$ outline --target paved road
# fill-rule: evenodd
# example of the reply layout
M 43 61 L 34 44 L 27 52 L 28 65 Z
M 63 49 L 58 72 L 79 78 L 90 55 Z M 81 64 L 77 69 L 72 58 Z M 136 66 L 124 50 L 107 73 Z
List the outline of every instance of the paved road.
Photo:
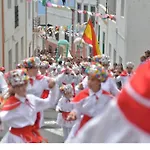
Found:
M 53 110 L 50 109 L 44 112 L 45 123 L 44 121 L 45 124 L 44 127 L 40 130 L 41 134 L 43 137 L 48 139 L 49 143 L 63 143 L 63 133 L 62 129 L 58 126 L 57 125 L 56 123 L 57 113 Z M 8 130 L 5 126 L 5 130 L 2 132 L 0 132 L 0 139 L 2 139 L 5 134 Z

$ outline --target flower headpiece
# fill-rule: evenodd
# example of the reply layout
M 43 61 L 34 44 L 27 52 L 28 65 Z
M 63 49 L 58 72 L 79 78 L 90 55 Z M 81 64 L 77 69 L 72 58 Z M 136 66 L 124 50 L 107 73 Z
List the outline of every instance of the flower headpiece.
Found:
M 40 63 L 40 59 L 37 57 L 31 57 L 29 58 L 28 58 L 24 60 L 23 61 L 23 66 L 26 68 L 30 68 L 39 67 Z
M 64 93 L 64 94 L 68 93 L 72 93 L 73 95 L 73 88 L 71 84 L 66 84 L 68 85 L 64 85 L 60 87 L 60 91 Z
M 90 74 L 94 76 L 100 80 L 102 81 L 100 82 L 105 82 L 107 80 L 108 76 L 108 74 L 104 67 L 103 67 L 100 65 L 92 65 L 92 66 L 86 69 L 86 71 L 89 75 Z
M 8 84 L 9 85 L 13 87 L 20 85 L 22 85 L 28 82 L 29 78 L 29 75 L 28 77 L 26 69 L 15 69 L 17 70 L 13 70 L 7 73 L 6 76 L 6 80 Z
M 42 61 L 40 64 L 40 68 L 43 68 L 48 69 L 49 67 L 49 62 L 45 61 Z

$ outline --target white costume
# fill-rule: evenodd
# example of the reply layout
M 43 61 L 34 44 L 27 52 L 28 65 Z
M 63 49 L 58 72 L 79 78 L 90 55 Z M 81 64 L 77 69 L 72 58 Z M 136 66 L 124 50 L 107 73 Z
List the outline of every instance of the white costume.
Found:
M 4 94 L 5 93 L 7 92 L 8 88 L 8 86 L 6 82 L 2 72 L 0 72 L 0 93 Z
M 102 89 L 110 93 L 114 96 L 116 96 L 120 93 L 119 89 L 118 89 L 114 78 L 112 77 L 108 77 L 108 78 L 105 82 L 101 83 L 102 87 Z
M 19 106 L 13 110 L 7 111 L 1 111 L 0 113 L 0 117 L 1 121 L 5 123 L 8 127 L 13 128 L 22 128 L 27 126 L 34 125 L 35 122 L 37 117 L 37 112 L 50 108 L 53 106 L 53 103 L 50 103 L 53 101 L 53 97 L 55 97 L 55 93 L 54 95 L 52 91 L 47 99 L 44 99 L 44 100 L 33 95 L 28 95 L 25 97 L 20 97 L 17 95 L 14 96 L 22 103 Z M 25 143 L 28 141 L 24 141 L 24 139 L 13 134 L 12 134 L 10 130 L 2 140 L 2 143 Z M 27 99 L 29 103 L 26 103 L 26 101 Z
M 149 102 L 150 97 L 150 93 L 149 91 L 150 85 L 148 81 L 150 80 L 149 72 L 150 70 L 150 61 L 149 61 L 137 68 L 136 72 L 131 79 L 125 86 L 122 90 L 121 94 L 113 101 L 112 100 L 102 114 L 92 120 L 84 126 L 84 127 L 77 136 L 72 142 L 77 143 L 150 143 L 150 123 L 149 119 L 150 111 L 150 100 Z
M 63 113 L 58 113 L 57 122 L 57 124 L 63 128 L 64 136 L 64 140 L 66 140 L 71 130 L 73 125 L 74 125 L 74 121 L 67 121 L 67 116 L 69 113 L 70 112 L 73 110 L 73 104 L 71 104 L 71 103 L 68 99 L 63 96 L 59 101 L 57 106 L 56 109 L 57 111 L 61 110 L 62 112 Z
M 75 107 L 74 111 L 76 112 L 77 116 L 77 120 L 66 142 L 68 142 L 75 137 L 78 132 L 86 124 L 88 120 L 95 117 L 103 112 L 105 108 L 110 102 L 112 98 L 112 96 L 108 93 L 102 90 L 101 90 L 96 93 L 95 93 L 89 89 L 87 89 L 83 91 L 74 99 L 78 99 L 79 96 L 79 102 L 76 102 L 74 103 Z M 80 99 L 81 95 L 87 95 L 82 99 Z

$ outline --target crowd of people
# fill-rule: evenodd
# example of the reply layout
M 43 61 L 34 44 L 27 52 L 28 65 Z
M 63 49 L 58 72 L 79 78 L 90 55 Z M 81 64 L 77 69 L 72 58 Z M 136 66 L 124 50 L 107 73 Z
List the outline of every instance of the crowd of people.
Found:
M 113 68 L 110 68 L 110 58 L 105 55 L 99 55 L 87 58 L 78 57 L 70 58 L 60 58 L 57 60 L 51 57 L 47 51 L 39 51 L 37 56 L 28 58 L 22 61 L 22 63 L 17 65 L 15 70 L 12 70 L 6 73 L 4 67 L 0 67 L 0 89 L 1 93 L 0 106 L 0 124 L 2 127 L 4 122 L 9 128 L 9 130 L 2 140 L 1 143 L 36 143 L 49 142 L 41 136 L 38 130 L 44 125 L 44 110 L 50 108 L 54 109 L 58 112 L 57 123 L 63 130 L 64 138 L 64 142 L 69 143 L 97 143 L 120 142 L 149 142 L 150 140 L 149 135 L 150 127 L 146 117 L 148 117 L 150 112 L 149 107 L 150 105 L 149 100 L 150 96 L 148 91 L 149 87 L 149 83 L 147 83 L 149 77 L 148 73 L 150 64 L 149 60 L 150 54 L 149 49 L 141 58 L 141 63 L 136 71 L 135 70 L 133 62 L 127 62 L 125 68 L 120 64 L 114 63 Z

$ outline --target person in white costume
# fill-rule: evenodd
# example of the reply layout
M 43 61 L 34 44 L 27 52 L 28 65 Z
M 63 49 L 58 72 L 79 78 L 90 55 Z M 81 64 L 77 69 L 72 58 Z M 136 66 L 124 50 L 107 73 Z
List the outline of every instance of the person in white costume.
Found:
M 29 80 L 29 76 L 28 76 L 26 71 L 22 69 L 18 69 L 9 72 L 7 78 L 8 83 L 9 87 L 13 89 L 14 94 L 12 96 L 8 93 L 4 95 L 3 94 L 2 103 L 0 106 L 0 122 L 4 122 L 10 128 L 8 132 L 4 137 L 1 142 L 4 143 L 41 143 L 45 141 L 46 143 L 46 140 L 41 137 L 35 125 L 36 120 L 37 116 L 37 112 L 50 108 L 51 108 L 52 104 L 53 97 L 55 97 L 55 86 L 55 81 L 51 81 L 50 85 L 49 83 L 49 88 L 51 88 L 51 91 L 47 99 L 42 99 L 34 95 L 30 94 L 26 94 L 27 92 L 27 84 Z
M 90 67 L 88 71 L 88 86 L 89 88 L 82 91 L 72 100 L 72 104 L 73 103 L 75 108 L 74 109 L 70 114 L 68 117 L 69 121 L 71 118 L 72 120 L 77 119 L 77 120 L 67 140 L 65 141 L 67 142 L 71 139 L 75 137 L 78 133 L 84 126 L 88 121 L 95 117 L 103 112 L 105 108 L 111 100 L 113 98 L 111 94 L 101 89 L 101 81 L 102 83 L 105 79 L 106 81 L 107 75 L 106 70 L 101 66 L 96 66 L 94 65 Z
M 48 76 L 50 76 L 48 70 L 50 66 L 48 62 L 46 61 L 42 61 L 40 64 L 40 71 L 41 75 Z
M 120 92 L 118 88 L 117 89 L 117 85 L 114 78 L 113 79 L 113 74 L 109 69 L 110 64 L 110 60 L 108 56 L 104 55 L 102 55 L 100 61 L 103 67 L 104 65 L 105 68 L 108 72 L 109 76 L 106 81 L 102 83 L 102 89 L 110 93 L 114 96 L 117 96 L 119 93 Z
M 85 125 L 84 127 L 76 137 L 76 138 L 69 142 L 76 143 L 150 143 L 150 122 L 148 118 L 149 118 L 150 114 L 150 91 L 149 93 L 150 86 L 149 82 L 150 78 L 149 74 L 150 68 L 150 61 L 149 61 L 144 64 L 139 66 L 134 75 L 129 80 L 129 82 L 125 85 L 120 94 L 115 100 L 111 101 L 103 113 L 98 116 Z
M 8 86 L 5 80 L 4 76 L 2 72 L 0 72 L 0 93 L 3 94 L 7 92 L 8 88 Z
M 73 67 L 73 70 L 76 76 L 75 75 L 74 81 L 75 85 L 77 85 L 82 81 L 83 77 L 81 74 L 80 68 L 78 67 Z
M 63 94 L 58 103 L 57 108 L 56 106 L 56 111 L 59 112 L 58 115 L 57 120 L 57 124 L 61 127 L 63 128 L 64 140 L 64 142 L 67 138 L 71 130 L 73 125 L 74 125 L 74 121 L 68 121 L 67 118 L 69 114 L 73 109 L 73 104 L 71 102 L 72 99 L 74 94 L 73 91 L 72 85 L 70 84 L 66 85 L 65 85 L 60 88 L 60 90 L 61 90 Z
M 23 61 L 23 65 L 27 70 L 28 74 L 30 78 L 29 77 L 29 82 L 27 88 L 27 92 L 28 94 L 32 94 L 36 96 L 41 98 L 45 98 L 46 97 L 42 97 L 44 90 L 47 90 L 49 86 L 49 82 L 52 78 L 44 76 L 39 73 L 39 69 L 41 61 L 40 61 L 38 57 L 32 57 L 28 58 L 24 60 Z M 36 123 L 38 128 L 41 128 L 44 124 L 44 115 L 42 111 L 37 114 L 37 121 Z M 55 105 L 59 98 L 57 95 L 59 94 L 58 91 L 59 93 L 59 88 L 56 84 L 56 88 L 57 86 L 58 90 L 56 90 L 56 95 L 53 99 L 54 106 L 55 108 Z
M 134 63 L 130 62 L 127 62 L 126 66 L 126 70 L 125 70 L 116 78 L 116 82 L 121 82 L 122 88 L 124 86 L 129 79 L 134 73 L 133 71 L 134 67 Z

